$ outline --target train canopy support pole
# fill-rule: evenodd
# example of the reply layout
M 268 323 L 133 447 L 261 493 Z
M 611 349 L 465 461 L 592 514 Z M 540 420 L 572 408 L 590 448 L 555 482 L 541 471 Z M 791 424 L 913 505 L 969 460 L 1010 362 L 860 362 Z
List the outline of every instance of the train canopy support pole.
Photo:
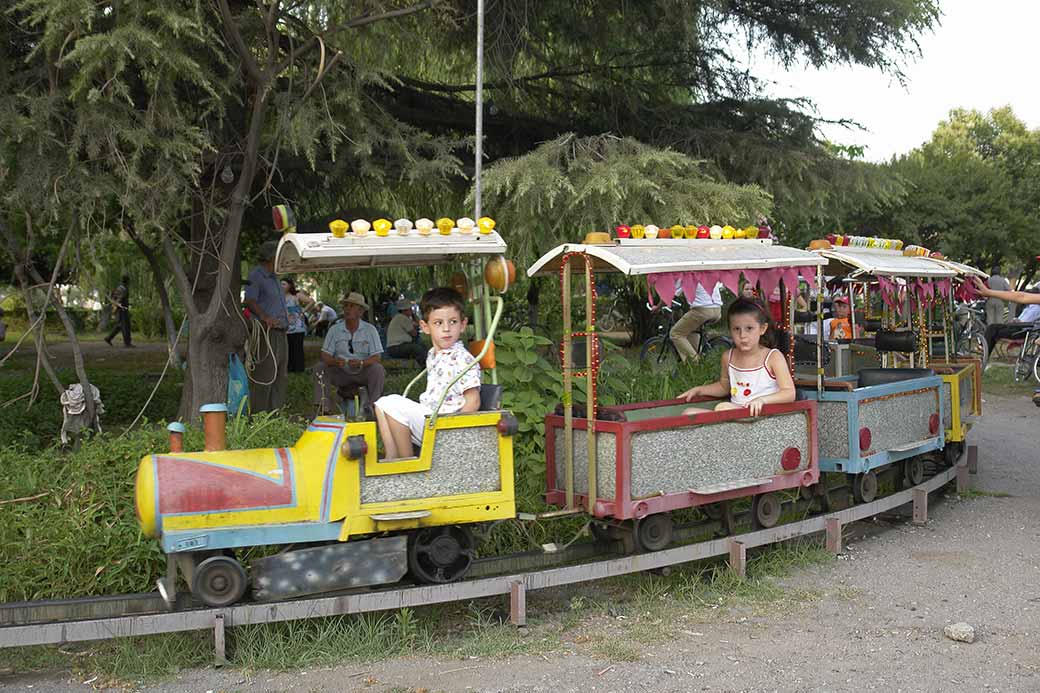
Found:
M 928 493 L 926 489 L 918 487 L 913 489 L 913 508 L 912 523 L 916 525 L 922 525 L 928 522 Z
M 729 563 L 730 567 L 737 576 L 743 579 L 746 575 L 746 545 L 742 542 L 730 538 L 729 543 Z
M 839 517 L 828 517 L 826 520 L 826 548 L 828 552 L 838 555 L 842 553 L 842 523 Z
M 514 581 L 510 587 L 510 622 L 517 627 L 526 626 L 526 585 L 521 581 Z

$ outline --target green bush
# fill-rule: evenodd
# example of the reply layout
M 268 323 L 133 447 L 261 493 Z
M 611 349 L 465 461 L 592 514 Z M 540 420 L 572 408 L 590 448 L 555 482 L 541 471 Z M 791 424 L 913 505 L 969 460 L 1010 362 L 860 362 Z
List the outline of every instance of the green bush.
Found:
M 0 602 L 151 591 L 156 577 L 164 570 L 164 559 L 156 541 L 140 534 L 134 508 L 134 479 L 139 460 L 144 456 L 169 448 L 164 425 L 148 424 L 123 437 L 107 433 L 96 437 L 77 451 L 11 446 L 0 450 L 0 499 L 26 499 L 3 505 L 0 532 Z M 229 448 L 277 447 L 293 444 L 302 431 L 301 423 L 270 415 L 257 415 L 250 421 L 233 422 L 228 428 Z M 189 427 L 185 442 L 186 449 L 203 449 L 202 431 Z

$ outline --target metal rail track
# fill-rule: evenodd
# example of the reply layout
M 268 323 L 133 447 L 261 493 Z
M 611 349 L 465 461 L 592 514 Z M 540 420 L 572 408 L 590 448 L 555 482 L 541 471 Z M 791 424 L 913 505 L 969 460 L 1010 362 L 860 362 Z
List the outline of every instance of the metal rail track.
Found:
M 558 554 L 523 554 L 483 560 L 473 567 L 479 576 L 490 570 L 515 567 L 505 574 L 440 585 L 403 586 L 281 602 L 242 604 L 221 609 L 199 608 L 167 612 L 157 593 L 4 605 L 0 606 L 0 647 L 55 644 L 214 628 L 217 659 L 223 660 L 225 627 L 371 612 L 509 594 L 511 621 L 518 625 L 526 624 L 526 592 L 672 566 L 698 560 L 728 555 L 731 567 L 743 576 L 747 549 L 826 531 L 826 547 L 835 553 L 841 552 L 842 526 L 913 503 L 913 522 L 927 522 L 928 494 L 956 479 L 959 492 L 969 488 L 969 468 L 974 472 L 977 461 L 977 448 L 969 445 L 967 457 L 916 486 L 868 503 L 767 529 L 651 552 L 526 572 L 525 566 L 568 563 L 597 555 L 603 545 L 581 544 Z M 49 622 L 25 623 L 32 619 Z

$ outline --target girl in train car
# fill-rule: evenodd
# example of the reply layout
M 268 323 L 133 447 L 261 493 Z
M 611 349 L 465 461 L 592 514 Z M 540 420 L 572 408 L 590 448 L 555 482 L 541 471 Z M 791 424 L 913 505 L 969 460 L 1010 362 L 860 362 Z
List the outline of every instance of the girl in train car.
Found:
M 786 360 L 778 349 L 772 347 L 771 322 L 765 308 L 757 302 L 746 298 L 738 298 L 727 311 L 730 334 L 735 346 L 721 356 L 721 378 L 716 382 L 695 387 L 678 396 L 688 402 L 697 397 L 723 397 L 729 393 L 730 400 L 716 404 L 715 411 L 748 408 L 751 416 L 759 416 L 764 405 L 793 402 L 796 397 L 795 387 Z M 693 414 L 706 410 L 696 407 L 685 409 L 683 414 Z

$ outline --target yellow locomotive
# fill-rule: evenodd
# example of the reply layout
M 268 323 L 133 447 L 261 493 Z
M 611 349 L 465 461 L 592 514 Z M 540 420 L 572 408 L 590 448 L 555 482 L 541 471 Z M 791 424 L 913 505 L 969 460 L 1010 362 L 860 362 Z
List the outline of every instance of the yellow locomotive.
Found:
M 143 533 L 159 540 L 170 565 L 166 576 L 158 582 L 161 593 L 172 605 L 178 570 L 197 598 L 209 606 L 226 606 L 241 599 L 251 582 L 255 599 L 268 600 L 397 581 L 409 573 L 420 582 L 450 582 L 463 577 L 474 559 L 473 524 L 515 517 L 512 435 L 516 432 L 516 418 L 500 408 L 501 392 L 493 368 L 485 372 L 480 412 L 430 416 L 420 449 L 415 457 L 385 462 L 377 461 L 376 423 L 347 421 L 343 416 L 316 417 L 292 448 L 223 451 L 207 440 L 207 452 L 171 452 L 149 455 L 140 461 L 136 483 L 136 508 Z M 405 234 L 386 236 L 350 233 L 310 234 L 285 233 L 280 243 L 276 260 L 277 272 L 308 272 L 394 266 L 426 266 L 484 257 L 495 267 L 507 265 L 501 258 L 507 247 L 499 234 L 485 224 L 478 232 L 454 226 L 435 235 Z M 483 284 L 473 299 L 478 339 L 484 339 L 483 356 L 491 348 L 503 301 Z M 248 577 L 234 550 L 260 546 L 286 546 L 282 552 L 252 561 Z M 507 272 L 487 272 L 494 284 Z M 222 418 L 220 411 L 203 414 Z

